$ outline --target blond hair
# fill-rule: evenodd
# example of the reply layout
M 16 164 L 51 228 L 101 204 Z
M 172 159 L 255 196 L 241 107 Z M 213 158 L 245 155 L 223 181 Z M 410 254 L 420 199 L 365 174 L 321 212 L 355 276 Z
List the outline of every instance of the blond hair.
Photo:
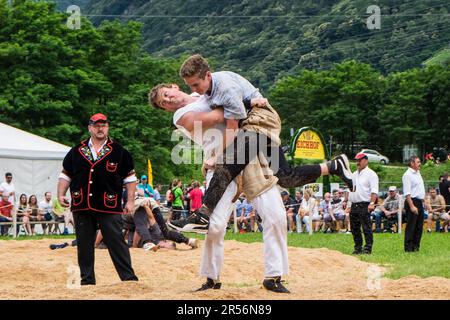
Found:
M 202 79 L 204 79 L 206 75 L 206 73 L 211 70 L 210 69 L 209 65 L 206 59 L 205 59 L 199 54 L 195 54 L 186 59 L 183 63 L 180 69 L 179 73 L 182 78 L 191 77 L 197 75 Z
M 148 100 L 149 104 L 156 108 L 158 108 L 162 109 L 160 105 L 158 104 L 159 90 L 163 88 L 172 88 L 172 84 L 164 83 L 154 86 L 149 92 L 148 95 Z

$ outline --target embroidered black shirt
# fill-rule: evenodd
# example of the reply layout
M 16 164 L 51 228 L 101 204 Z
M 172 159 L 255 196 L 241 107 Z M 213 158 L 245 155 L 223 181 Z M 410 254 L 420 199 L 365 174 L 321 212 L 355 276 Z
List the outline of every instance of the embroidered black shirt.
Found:
M 134 163 L 131 154 L 119 144 L 108 138 L 108 140 L 95 161 L 88 144 L 88 140 L 84 140 L 78 145 L 72 148 L 65 157 L 63 161 L 63 173 L 67 175 L 71 180 L 70 185 L 71 198 L 72 198 L 71 208 L 73 212 L 86 210 L 89 210 L 106 213 L 122 213 L 122 203 L 123 180 L 131 175 L 135 174 L 134 167 Z

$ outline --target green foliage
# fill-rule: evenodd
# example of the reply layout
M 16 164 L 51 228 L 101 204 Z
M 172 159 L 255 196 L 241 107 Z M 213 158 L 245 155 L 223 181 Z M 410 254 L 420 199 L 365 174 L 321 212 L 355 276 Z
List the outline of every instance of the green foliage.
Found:
M 312 125 L 323 134 L 326 140 L 331 134 L 335 145 L 335 152 L 342 151 L 351 154 L 364 147 L 372 147 L 394 160 L 402 161 L 402 145 L 415 143 L 424 151 L 430 150 L 434 147 L 450 147 L 450 135 L 448 123 L 450 119 L 450 94 L 448 89 L 450 85 L 450 72 L 448 68 L 436 65 L 421 69 L 413 69 L 384 76 L 368 65 L 353 60 L 335 65 L 332 69 L 324 71 L 302 71 L 295 75 L 284 77 L 277 82 L 270 92 L 270 101 L 278 110 L 283 121 L 282 136 L 287 143 L 289 136 L 289 129 Z
M 145 23 L 143 31 L 145 49 L 161 57 L 174 57 L 199 52 L 216 62 L 212 65 L 217 69 L 227 69 L 242 73 L 263 90 L 267 90 L 275 80 L 285 75 L 294 74 L 303 69 L 328 69 L 335 63 L 353 59 L 370 64 L 384 74 L 420 66 L 424 61 L 449 42 L 450 38 L 448 19 L 449 3 L 441 0 L 394 0 L 370 3 L 379 5 L 381 9 L 381 30 L 368 30 L 366 25 L 368 1 L 324 0 L 319 1 L 261 0 L 257 1 L 241 0 L 216 1 L 176 0 L 145 0 L 135 1 L 113 0 L 91 0 L 82 11 L 95 15 L 133 15 L 128 19 L 138 19 Z M 106 16 L 93 16 L 93 20 L 97 23 L 104 19 L 111 19 Z M 138 17 L 146 15 L 151 17 Z
M 117 21 L 106 21 L 96 28 L 90 21 L 83 19 L 81 30 L 71 30 L 66 27 L 67 14 L 56 13 L 54 3 L 30 1 L 13 1 L 11 6 L 4 0 L 0 1 L 0 121 L 72 146 L 87 137 L 87 122 L 91 114 L 102 111 L 111 119 L 111 135 L 132 152 L 138 173 L 146 173 L 147 157 L 152 160 L 155 182 L 169 183 L 173 176 L 191 177 L 197 173 L 196 168 L 189 166 L 175 166 L 170 160 L 170 150 L 174 144 L 171 140 L 171 116 L 148 105 L 147 93 L 151 87 L 160 82 L 178 82 L 177 70 L 180 62 L 175 60 L 153 58 L 142 50 L 141 23 L 135 22 L 121 23 Z

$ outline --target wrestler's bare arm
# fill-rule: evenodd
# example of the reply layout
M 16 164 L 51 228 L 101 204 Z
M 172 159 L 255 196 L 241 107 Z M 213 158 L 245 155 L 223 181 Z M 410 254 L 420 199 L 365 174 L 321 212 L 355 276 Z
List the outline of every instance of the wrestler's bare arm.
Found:
M 183 127 L 189 131 L 194 131 L 194 123 L 199 120 L 202 124 L 202 129 L 203 131 L 210 128 L 214 127 L 219 124 L 224 122 L 223 109 L 218 108 L 208 112 L 189 112 L 184 115 L 178 120 L 177 124 Z

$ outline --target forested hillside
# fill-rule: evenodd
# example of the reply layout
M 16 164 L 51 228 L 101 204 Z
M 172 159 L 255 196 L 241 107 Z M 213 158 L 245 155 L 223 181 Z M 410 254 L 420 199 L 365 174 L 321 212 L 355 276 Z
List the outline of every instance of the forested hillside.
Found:
M 448 45 L 450 38 L 450 3 L 442 0 L 394 0 L 382 1 L 342 0 L 257 0 L 218 0 L 214 1 L 180 0 L 91 0 L 83 10 L 94 21 L 98 22 L 105 19 L 138 20 L 144 23 L 143 33 L 145 50 L 156 56 L 165 57 L 177 57 L 195 52 L 199 52 L 213 60 L 216 69 L 230 69 L 243 73 L 264 90 L 268 89 L 281 76 L 294 73 L 301 69 L 321 70 L 330 68 L 333 63 L 353 59 L 370 64 L 383 74 L 419 66 L 437 51 Z M 366 24 L 368 5 L 377 4 L 381 9 L 381 29 L 368 31 Z

